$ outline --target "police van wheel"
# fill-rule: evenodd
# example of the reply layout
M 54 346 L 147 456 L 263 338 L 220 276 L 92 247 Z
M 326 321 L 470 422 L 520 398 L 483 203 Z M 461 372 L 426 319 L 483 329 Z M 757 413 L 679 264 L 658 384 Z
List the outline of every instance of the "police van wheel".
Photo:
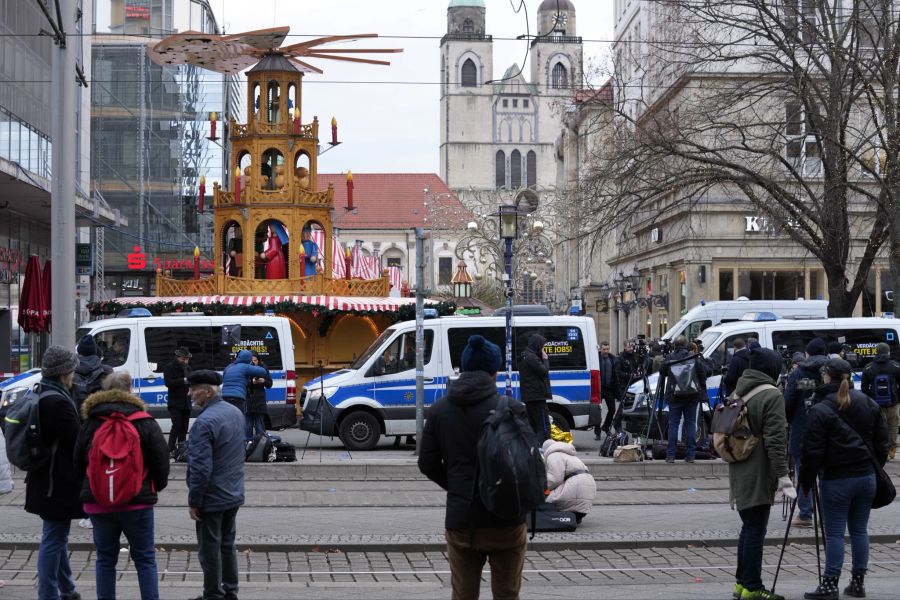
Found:
M 340 425 L 339 436 L 346 448 L 352 451 L 362 451 L 374 449 L 381 435 L 380 426 L 375 416 L 363 411 L 357 411 L 351 413 L 343 418 Z
M 561 430 L 565 432 L 570 432 L 571 428 L 570 424 L 567 418 L 560 411 L 552 409 L 548 411 L 551 418 L 554 424 Z

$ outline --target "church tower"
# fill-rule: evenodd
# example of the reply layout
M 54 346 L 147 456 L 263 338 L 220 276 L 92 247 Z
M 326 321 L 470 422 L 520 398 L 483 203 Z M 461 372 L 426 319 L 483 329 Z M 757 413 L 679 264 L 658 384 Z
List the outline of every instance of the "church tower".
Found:
M 463 187 L 471 180 L 489 179 L 492 166 L 490 161 L 481 160 L 481 153 L 473 150 L 480 146 L 489 146 L 492 142 L 492 98 L 493 88 L 485 83 L 493 78 L 492 37 L 485 33 L 486 13 L 484 0 L 450 0 L 447 12 L 447 31 L 441 41 L 440 50 L 441 57 L 440 166 L 441 177 L 450 188 Z
M 539 36 L 533 39 L 531 45 L 531 82 L 539 85 L 545 95 L 570 97 L 574 95 L 574 90 L 580 89 L 583 75 L 583 50 L 581 38 L 576 36 L 576 11 L 570 0 L 544 0 L 538 9 L 538 30 Z

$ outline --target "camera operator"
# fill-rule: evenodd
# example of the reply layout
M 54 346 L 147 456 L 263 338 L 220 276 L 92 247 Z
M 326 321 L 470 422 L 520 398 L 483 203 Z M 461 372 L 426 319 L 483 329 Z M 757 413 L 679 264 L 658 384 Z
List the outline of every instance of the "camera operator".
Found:
M 617 361 L 617 381 L 619 389 L 618 397 L 621 397 L 627 390 L 627 388 L 631 382 L 632 377 L 640 363 L 640 353 L 635 351 L 635 342 L 632 340 L 626 340 L 624 350 L 620 354 Z M 639 339 L 638 341 L 639 345 L 643 341 Z
M 699 352 L 699 346 L 693 354 L 689 348 L 689 342 L 685 336 L 679 335 L 673 343 L 674 350 L 668 357 L 660 370 L 659 389 L 664 391 L 669 409 L 668 422 L 668 441 L 666 453 L 666 463 L 674 463 L 678 438 L 678 432 L 683 417 L 684 423 L 684 434 L 682 438 L 686 447 L 685 463 L 693 463 L 695 459 L 696 431 L 696 421 L 699 402 L 707 398 L 706 381 L 709 374 L 706 364 Z M 686 367 L 691 375 L 680 383 L 687 384 L 682 390 L 677 375 L 679 370 Z
M 815 390 L 822 382 L 820 370 L 827 362 L 827 350 L 825 341 L 818 337 L 812 339 L 806 346 L 806 359 L 789 375 L 784 393 L 786 414 L 790 429 L 789 444 L 789 452 L 793 459 L 796 472 L 799 478 L 802 444 L 806 429 L 808 409 L 814 404 Z M 813 509 L 811 495 L 801 490 L 798 494 L 797 504 L 798 514 L 790 524 L 794 527 L 813 527 L 812 517 Z

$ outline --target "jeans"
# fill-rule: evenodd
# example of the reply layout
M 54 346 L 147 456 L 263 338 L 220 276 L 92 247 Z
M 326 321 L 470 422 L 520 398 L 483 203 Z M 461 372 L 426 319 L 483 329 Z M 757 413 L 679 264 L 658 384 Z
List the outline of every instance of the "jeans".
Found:
M 601 386 L 601 397 L 606 406 L 607 411 L 601 426 L 595 426 L 594 429 L 595 435 L 599 436 L 600 432 L 605 432 L 610 430 L 616 411 L 616 405 L 617 393 L 614 388 Z
M 55 521 L 43 520 L 42 535 L 39 550 L 37 566 L 38 574 L 38 600 L 57 600 L 61 594 L 72 595 L 76 590 L 69 562 L 67 543 L 71 520 Z
M 821 500 L 824 522 L 826 544 L 825 548 L 826 564 L 824 573 L 825 577 L 840 577 L 844 556 L 844 530 L 849 530 L 852 554 L 852 575 L 866 574 L 869 554 L 869 542 L 867 530 L 872 501 L 875 495 L 876 487 L 875 475 L 873 473 L 865 476 L 821 481 Z
M 190 415 L 190 409 L 186 410 L 170 408 L 168 409 L 171 419 L 171 427 L 168 442 L 168 449 L 171 454 L 176 447 L 177 444 L 185 441 L 187 435 Z
M 546 401 L 540 400 L 525 403 L 526 411 L 532 430 L 535 432 L 540 444 L 550 438 L 550 428 Z
M 684 425 L 684 432 L 682 439 L 685 443 L 686 451 L 685 460 L 693 460 L 695 456 L 696 436 L 696 425 L 697 411 L 699 404 L 696 402 L 690 402 L 682 405 L 675 405 L 669 404 L 667 458 L 675 458 L 678 439 L 679 427 L 683 417 Z
M 231 396 L 221 398 L 225 401 L 231 404 L 239 409 L 242 413 L 246 413 L 246 401 L 244 398 Z
M 223 511 L 201 513 L 201 521 L 195 523 L 199 546 L 198 557 L 203 573 L 204 588 L 202 598 L 206 600 L 237 596 L 238 588 L 238 569 L 236 552 L 234 546 L 236 531 L 236 517 L 238 507 Z
M 739 511 L 739 515 L 742 521 L 742 526 L 739 537 L 737 551 L 737 567 L 735 576 L 736 582 L 749 590 L 763 589 L 762 576 L 762 570 L 763 548 L 771 506 L 767 504 L 752 507 Z
M 146 509 L 91 515 L 91 521 L 93 525 L 93 537 L 97 552 L 95 568 L 98 600 L 114 599 L 116 595 L 116 567 L 120 550 L 120 537 L 123 532 L 130 546 L 130 554 L 135 566 L 142 600 L 159 600 L 158 589 L 157 568 L 154 543 L 154 515 L 152 507 Z
M 444 531 L 448 549 L 448 560 L 451 572 L 452 600 L 475 600 L 479 599 L 482 570 L 486 560 L 490 561 L 492 597 L 496 600 L 507 600 L 518 599 L 521 586 L 527 534 L 526 524 L 507 527 L 451 530 Z
M 804 492 L 801 485 L 797 485 L 796 487 L 798 495 L 797 500 L 797 508 L 799 517 L 805 520 L 812 520 L 813 516 L 813 505 L 812 492 Z M 796 475 L 795 480 L 799 483 L 800 471 L 800 457 L 795 455 L 794 460 L 795 471 Z
M 890 448 L 896 448 L 897 444 L 898 426 L 900 426 L 900 404 L 896 404 L 889 407 L 882 407 L 881 410 L 887 423 Z
M 264 415 L 261 413 L 245 413 L 245 438 L 248 442 L 253 439 L 258 435 L 266 431 L 265 426 Z

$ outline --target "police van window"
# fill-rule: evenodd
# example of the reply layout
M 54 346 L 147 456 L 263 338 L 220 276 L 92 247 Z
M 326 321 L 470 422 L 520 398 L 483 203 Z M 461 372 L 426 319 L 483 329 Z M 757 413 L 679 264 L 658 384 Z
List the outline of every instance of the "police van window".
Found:
M 539 334 L 547 340 L 544 349 L 548 356 L 551 370 L 587 370 L 585 346 L 581 329 L 576 326 L 569 327 L 561 326 L 547 326 L 543 327 L 514 327 L 514 355 L 518 360 L 526 350 L 529 337 L 533 334 Z M 517 369 L 515 363 L 513 369 Z
M 891 350 L 891 357 L 896 361 L 900 356 L 900 344 L 896 330 L 890 329 L 857 329 L 835 330 L 832 338 L 843 343 L 847 352 L 855 352 L 858 360 L 856 368 L 862 369 L 875 358 L 875 348 L 878 343 L 883 342 L 887 343 Z
M 144 331 L 144 342 L 150 368 L 155 372 L 161 373 L 169 363 L 175 359 L 174 353 L 177 347 L 185 347 L 190 351 L 192 356 L 189 363 L 192 369 L 211 369 L 215 368 L 211 346 L 210 328 L 201 326 L 183 327 L 173 327 L 147 327 Z
M 505 371 L 505 328 L 501 327 L 480 328 L 470 327 L 453 327 L 448 329 L 448 341 L 451 365 L 454 369 L 460 367 L 462 353 L 466 346 L 470 336 L 478 334 L 483 336 L 489 341 L 495 344 L 500 348 L 502 361 L 500 371 Z M 515 358 L 516 354 L 514 345 L 513 351 L 514 361 L 513 367 L 515 370 Z
M 690 340 L 692 340 L 698 336 L 704 330 L 712 326 L 712 320 L 698 320 L 690 323 L 684 332 L 684 335 Z
M 745 341 L 749 338 L 754 338 L 759 339 L 759 332 L 745 332 L 738 334 L 734 334 L 725 338 L 713 351 L 710 355 L 708 359 L 715 372 L 718 372 L 723 366 L 727 366 L 733 354 L 733 344 L 734 340 L 740 338 Z
M 804 352 L 807 345 L 814 338 L 818 337 L 824 340 L 826 343 L 835 339 L 835 331 L 831 329 L 809 329 L 805 330 L 794 330 L 772 331 L 772 342 L 776 351 L 786 350 L 791 353 L 798 352 Z
M 131 333 L 130 329 L 115 329 L 100 332 L 94 336 L 103 363 L 111 367 L 117 367 L 123 365 L 128 359 L 130 348 L 130 337 Z
M 213 327 L 213 338 L 220 350 L 216 355 L 217 369 L 222 370 L 228 365 L 241 350 L 256 351 L 262 363 L 270 370 L 279 370 L 284 369 L 278 330 L 274 327 L 262 326 L 252 326 L 242 325 L 240 329 L 240 343 L 222 346 L 221 341 L 221 327 Z
M 384 361 L 384 375 L 394 374 L 415 369 L 416 364 L 415 349 L 415 331 L 410 331 L 396 338 L 381 354 Z M 433 330 L 425 330 L 424 334 L 425 340 L 424 364 L 428 364 L 431 359 L 434 336 Z

